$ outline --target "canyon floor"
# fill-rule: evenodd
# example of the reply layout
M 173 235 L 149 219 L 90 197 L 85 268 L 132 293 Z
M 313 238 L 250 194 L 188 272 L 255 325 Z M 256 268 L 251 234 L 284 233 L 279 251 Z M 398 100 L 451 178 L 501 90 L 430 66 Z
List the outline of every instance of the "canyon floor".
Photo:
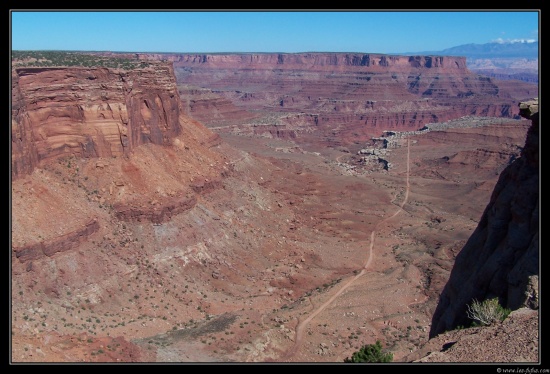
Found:
M 38 238 L 47 241 L 78 229 L 94 218 L 101 226 L 75 249 L 23 263 L 12 256 L 12 362 L 341 362 L 362 346 L 380 340 L 397 362 L 405 362 L 427 342 L 432 315 L 456 255 L 476 227 L 500 173 L 523 145 L 529 122 L 497 119 L 479 126 L 449 126 L 441 130 L 402 136 L 385 156 L 392 166 L 386 171 L 379 162 L 360 161 L 355 148 L 324 148 L 283 139 L 222 134 L 222 142 L 210 149 L 211 154 L 194 153 L 194 147 L 144 145 L 131 157 L 105 160 L 64 159 L 51 163 L 12 184 L 12 239 L 15 245 L 25 245 Z M 191 209 L 160 223 L 124 221 L 114 216 L 113 205 L 123 202 L 157 205 L 168 199 L 186 194 L 198 179 L 205 187 L 223 169 L 223 177 L 212 187 L 204 188 Z

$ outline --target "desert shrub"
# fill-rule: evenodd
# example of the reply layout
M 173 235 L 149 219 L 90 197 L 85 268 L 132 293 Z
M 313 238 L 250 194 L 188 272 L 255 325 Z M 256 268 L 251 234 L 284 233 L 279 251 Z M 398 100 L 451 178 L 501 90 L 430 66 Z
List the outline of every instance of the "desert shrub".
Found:
M 345 358 L 343 362 L 352 363 L 358 363 L 362 362 L 375 363 L 383 363 L 392 362 L 393 358 L 393 353 L 382 353 L 382 345 L 378 339 L 375 344 L 364 345 L 357 351 L 352 354 L 351 358 Z
M 474 299 L 472 302 L 472 304 L 467 306 L 467 313 L 468 317 L 474 321 L 486 326 L 490 325 L 496 322 L 502 321 L 510 314 L 511 310 L 502 307 L 499 303 L 498 298 L 494 297 L 496 298 L 484 300 L 482 303 Z

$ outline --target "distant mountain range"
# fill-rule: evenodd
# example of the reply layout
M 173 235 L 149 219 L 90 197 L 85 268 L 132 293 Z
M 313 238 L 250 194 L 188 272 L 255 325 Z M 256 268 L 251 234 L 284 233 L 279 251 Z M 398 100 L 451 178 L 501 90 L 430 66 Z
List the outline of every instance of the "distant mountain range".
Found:
M 539 45 L 538 41 L 519 41 L 517 42 L 494 42 L 483 44 L 467 44 L 453 47 L 439 51 L 434 51 L 412 52 L 406 53 L 406 55 L 422 55 L 429 54 L 455 56 L 464 56 L 469 59 L 500 58 L 513 58 L 536 59 L 539 55 Z

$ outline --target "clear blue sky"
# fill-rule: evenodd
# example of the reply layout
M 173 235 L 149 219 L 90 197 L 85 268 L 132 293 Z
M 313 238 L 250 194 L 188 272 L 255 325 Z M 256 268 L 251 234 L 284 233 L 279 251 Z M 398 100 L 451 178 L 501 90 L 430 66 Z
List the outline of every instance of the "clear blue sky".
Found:
M 540 12 L 536 10 L 484 11 L 378 11 L 276 11 L 154 11 L 33 11 L 12 9 L 10 13 L 12 50 L 64 50 L 158 52 L 339 52 L 394 53 L 436 51 L 465 44 L 483 44 L 498 40 L 538 40 Z

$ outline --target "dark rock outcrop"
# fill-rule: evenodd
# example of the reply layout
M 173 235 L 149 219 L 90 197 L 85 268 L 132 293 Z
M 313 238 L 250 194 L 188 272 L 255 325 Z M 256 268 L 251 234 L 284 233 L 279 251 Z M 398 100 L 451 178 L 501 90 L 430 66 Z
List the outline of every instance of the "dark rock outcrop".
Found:
M 442 293 L 432 320 L 430 338 L 461 325 L 468 325 L 467 306 L 475 299 L 479 301 L 498 296 L 501 306 L 514 310 L 523 307 L 538 309 L 539 241 L 539 130 L 538 99 L 520 103 L 519 108 L 522 116 L 531 120 L 532 124 L 528 131 L 525 144 L 520 157 L 510 164 L 501 174 L 487 206 L 475 231 L 457 256 L 448 281 Z
M 38 259 L 44 256 L 51 256 L 56 253 L 66 251 L 78 247 L 79 244 L 87 239 L 90 235 L 99 230 L 99 224 L 96 219 L 92 219 L 79 229 L 51 240 L 38 242 L 22 247 L 14 247 L 13 252 L 16 258 L 22 263 Z
M 173 216 L 188 210 L 194 207 L 197 201 L 196 196 L 184 196 L 179 198 L 170 200 L 159 206 L 147 207 L 138 207 L 125 204 L 116 204 L 114 207 L 116 217 L 121 220 L 126 221 L 135 221 L 139 222 L 146 221 L 151 221 L 152 223 L 159 224 L 169 220 Z

